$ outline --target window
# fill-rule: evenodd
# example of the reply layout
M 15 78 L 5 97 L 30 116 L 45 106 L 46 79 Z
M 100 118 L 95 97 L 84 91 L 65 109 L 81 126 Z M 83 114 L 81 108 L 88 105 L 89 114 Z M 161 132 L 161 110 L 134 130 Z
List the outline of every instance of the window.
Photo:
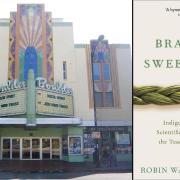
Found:
M 103 93 L 101 92 L 95 92 L 95 103 L 96 107 L 102 107 L 103 105 Z
M 106 105 L 108 107 L 112 107 L 113 105 L 113 96 L 112 92 L 107 92 L 105 93 Z
M 63 61 L 63 79 L 66 80 L 67 80 L 67 65 L 66 61 Z
M 112 63 L 110 53 L 108 42 L 109 41 L 95 41 L 91 42 L 91 49 L 92 55 L 91 53 L 92 63 L 92 72 L 93 76 L 92 78 L 94 85 L 94 102 L 96 107 L 112 107 L 116 106 L 116 100 L 114 97 L 114 89 L 116 89 L 116 87 L 115 83 L 113 84 L 114 76 L 111 76 L 115 74 L 111 74 L 111 66 L 114 70 L 114 64 L 110 64 Z
M 93 65 L 93 79 L 96 80 L 100 80 L 100 68 L 99 64 L 95 63 Z
M 110 74 L 110 64 L 103 64 L 103 70 L 104 80 L 110 80 L 111 79 Z
M 98 59 L 100 62 L 104 61 L 105 57 L 104 59 L 104 52 L 103 51 L 99 51 L 98 54 Z

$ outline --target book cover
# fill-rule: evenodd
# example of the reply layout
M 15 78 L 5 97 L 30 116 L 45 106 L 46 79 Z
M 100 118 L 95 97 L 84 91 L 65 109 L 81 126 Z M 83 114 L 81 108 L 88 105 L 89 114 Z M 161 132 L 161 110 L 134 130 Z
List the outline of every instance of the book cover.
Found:
M 135 0 L 134 3 L 134 55 L 134 88 L 133 92 L 134 114 L 134 179 L 180 179 L 180 1 L 145 1 Z

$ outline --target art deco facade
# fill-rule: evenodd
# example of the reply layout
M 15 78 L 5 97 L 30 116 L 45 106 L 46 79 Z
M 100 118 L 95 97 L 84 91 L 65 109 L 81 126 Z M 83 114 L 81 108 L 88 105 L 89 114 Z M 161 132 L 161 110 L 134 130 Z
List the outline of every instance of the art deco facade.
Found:
M 73 37 L 73 24 L 70 22 L 65 22 L 61 19 L 53 19 L 51 13 L 45 11 L 43 4 L 36 4 L 28 5 L 22 4 L 17 6 L 17 12 L 10 12 L 10 19 L 0 19 L 0 61 L 0 155 L 0 159 L 56 159 L 74 162 L 81 162 L 87 160 L 91 160 L 93 150 L 95 145 L 93 137 L 93 132 L 100 132 L 101 138 L 99 141 L 102 153 L 104 148 L 117 150 L 118 158 L 122 160 L 131 160 L 132 129 L 131 82 L 131 63 L 131 52 L 129 44 L 110 44 L 101 36 L 96 40 L 90 40 L 90 44 L 74 44 Z

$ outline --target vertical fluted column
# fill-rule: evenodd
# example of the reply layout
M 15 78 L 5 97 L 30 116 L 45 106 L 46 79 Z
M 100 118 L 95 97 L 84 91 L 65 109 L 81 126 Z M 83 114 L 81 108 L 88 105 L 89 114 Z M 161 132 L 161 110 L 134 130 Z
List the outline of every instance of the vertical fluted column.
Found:
M 25 125 L 30 126 L 36 126 L 36 107 L 35 109 L 36 101 L 35 86 L 35 82 L 34 73 L 32 69 L 31 68 L 28 72 L 27 88 L 27 124 Z

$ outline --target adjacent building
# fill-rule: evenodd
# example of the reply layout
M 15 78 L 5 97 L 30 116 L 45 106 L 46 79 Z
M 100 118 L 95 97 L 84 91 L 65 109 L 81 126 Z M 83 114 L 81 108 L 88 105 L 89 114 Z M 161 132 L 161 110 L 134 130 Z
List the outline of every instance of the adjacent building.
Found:
M 98 138 L 98 143 L 101 157 L 103 158 L 103 152 L 112 149 L 116 151 L 118 159 L 132 161 L 132 94 L 131 90 L 132 73 L 131 50 L 129 44 L 109 44 L 102 35 L 98 39 L 90 40 L 90 44 L 74 44 L 73 35 L 73 24 L 70 22 L 64 22 L 63 19 L 58 19 L 52 18 L 51 12 L 46 12 L 43 4 L 18 4 L 16 12 L 10 12 L 10 19 L 0 19 L 0 61 L 0 159 L 14 160 L 18 159 L 23 160 L 45 160 L 55 159 L 73 162 L 91 161 L 94 148 Z

